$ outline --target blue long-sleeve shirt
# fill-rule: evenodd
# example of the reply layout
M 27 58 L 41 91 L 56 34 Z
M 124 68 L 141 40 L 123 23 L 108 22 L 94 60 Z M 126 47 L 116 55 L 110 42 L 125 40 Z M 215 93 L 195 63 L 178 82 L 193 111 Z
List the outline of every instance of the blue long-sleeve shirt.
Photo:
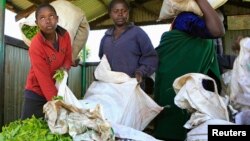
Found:
M 203 38 L 208 38 L 210 39 L 215 38 L 217 37 L 213 37 L 207 28 L 204 19 L 203 19 L 197 15 L 191 12 L 183 12 L 177 15 L 179 16 L 176 17 L 172 26 L 173 29 L 176 29 L 187 33 L 193 36 L 197 36 Z
M 129 25 L 126 30 L 122 33 L 118 39 L 115 39 L 113 34 L 114 28 L 111 28 L 106 31 L 104 36 L 101 41 L 99 52 L 99 56 L 101 59 L 104 54 L 105 54 L 108 60 L 112 70 L 113 71 L 123 72 L 127 74 L 131 77 L 135 77 L 135 72 L 139 72 L 144 76 L 148 76 L 152 75 L 155 71 L 158 64 L 158 59 L 157 54 L 153 46 L 149 37 L 148 36 L 141 28 L 134 25 Z

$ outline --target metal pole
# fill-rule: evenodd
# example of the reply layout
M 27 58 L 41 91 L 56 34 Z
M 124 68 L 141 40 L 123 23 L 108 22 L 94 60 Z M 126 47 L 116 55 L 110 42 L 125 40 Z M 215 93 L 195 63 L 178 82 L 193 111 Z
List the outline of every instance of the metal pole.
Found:
M 82 92 L 81 97 L 84 97 L 86 90 L 86 45 L 83 49 L 83 56 L 84 60 L 83 58 L 82 69 Z
M 5 8 L 6 0 L 1 0 L 0 5 L 0 80 L 1 78 L 0 83 L 0 131 L 2 131 L 2 127 L 4 124 L 4 62 L 5 50 L 3 49 L 5 49 L 4 45 L 5 47 L 4 38 L 4 30 L 5 14 Z

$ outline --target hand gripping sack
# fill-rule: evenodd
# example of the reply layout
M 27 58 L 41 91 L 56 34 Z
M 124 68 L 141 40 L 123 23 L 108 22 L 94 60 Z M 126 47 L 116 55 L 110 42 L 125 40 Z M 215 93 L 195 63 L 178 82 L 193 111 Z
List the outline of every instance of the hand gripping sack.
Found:
M 50 3 L 55 9 L 59 18 L 58 25 L 62 27 L 68 31 L 71 39 L 72 49 L 72 62 L 74 62 L 78 56 L 78 55 L 81 50 L 85 45 L 88 37 L 89 31 L 89 25 L 86 18 L 85 14 L 80 8 L 65 0 L 58 0 L 51 3 Z M 27 46 L 30 46 L 31 40 L 32 39 L 27 38 L 23 31 L 22 32 L 22 27 L 26 25 L 33 27 L 37 26 L 36 25 L 35 20 L 35 12 L 34 12 L 28 16 L 24 21 L 19 24 L 20 30 L 21 28 L 21 33 L 23 40 Z M 67 12 L 65 12 L 65 9 L 67 9 Z
M 175 97 L 174 101 L 177 106 L 183 109 L 186 109 L 192 113 L 190 120 L 185 124 L 185 127 L 189 129 L 194 127 L 209 119 L 219 119 L 227 121 L 229 120 L 228 109 L 227 111 L 227 106 L 223 100 L 223 98 L 219 96 L 217 89 L 217 85 L 213 79 L 203 74 L 195 73 L 189 73 L 179 77 L 174 81 L 173 86 L 175 91 L 177 95 Z M 214 87 L 214 91 L 209 91 L 204 88 L 202 84 L 202 80 L 207 80 L 212 81 Z
M 176 16 L 181 12 L 184 11 L 193 12 L 198 15 L 202 16 L 203 15 L 201 10 L 195 0 L 164 0 L 161 8 L 160 13 L 158 20 L 161 21 L 161 20 L 174 18 Z M 216 9 L 218 8 L 227 2 L 227 0 L 208 0 L 208 1 L 213 8 Z

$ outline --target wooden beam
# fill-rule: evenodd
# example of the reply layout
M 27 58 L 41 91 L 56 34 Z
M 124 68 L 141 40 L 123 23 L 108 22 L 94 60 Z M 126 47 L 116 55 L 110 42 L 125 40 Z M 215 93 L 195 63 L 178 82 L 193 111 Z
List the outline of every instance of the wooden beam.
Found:
M 55 0 L 27 0 L 30 2 L 36 5 L 38 5 L 44 3 L 49 3 Z
M 19 8 L 11 2 L 8 2 L 7 0 L 6 4 L 6 8 L 11 11 L 15 13 L 17 13 L 21 11 L 21 9 Z
M 16 22 L 23 18 L 24 18 L 28 17 L 31 13 L 35 11 L 37 7 L 35 6 L 37 5 L 33 5 L 28 8 L 20 12 L 15 16 L 15 20 Z
M 31 6 L 26 9 L 21 11 L 20 13 L 19 11 L 15 17 L 15 20 L 18 21 L 23 18 L 25 18 L 29 16 L 30 14 L 36 10 L 37 5 L 44 3 L 50 3 L 56 0 L 27 0 L 34 4 L 34 5 Z M 73 0 L 67 0 L 70 1 L 75 1 Z
M 30 14 L 36 10 L 37 6 L 38 5 L 43 3 L 47 3 L 47 2 L 49 3 L 55 0 L 27 0 L 29 1 L 34 4 L 35 5 L 33 5 L 22 11 L 17 13 L 16 17 L 15 15 L 15 20 L 16 22 L 23 18 L 25 18 L 29 16 Z
M 50 3 L 56 0 L 27 0 L 30 2 L 36 5 L 38 5 L 44 3 Z M 69 1 L 75 1 L 73 0 L 66 0 Z
M 230 0 L 226 3 L 229 4 L 235 5 L 241 7 L 250 8 L 250 3 L 248 2 L 244 2 L 237 0 Z

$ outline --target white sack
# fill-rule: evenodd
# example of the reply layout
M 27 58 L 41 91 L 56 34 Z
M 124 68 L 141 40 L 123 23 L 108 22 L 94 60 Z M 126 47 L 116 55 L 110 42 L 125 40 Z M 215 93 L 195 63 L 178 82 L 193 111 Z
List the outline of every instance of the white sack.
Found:
M 250 109 L 250 38 L 248 37 L 244 38 L 240 41 L 240 50 L 239 55 L 236 59 L 232 70 L 231 85 L 230 83 L 231 89 L 230 100 L 231 100 L 238 110 L 249 109 Z
M 221 95 L 224 96 L 228 96 L 228 98 L 230 94 L 230 90 L 231 86 L 230 88 L 232 74 L 232 70 L 227 70 L 226 72 L 221 75 L 222 79 L 221 83 L 222 85 Z
M 124 73 L 111 71 L 111 68 L 107 59 L 105 55 L 104 55 L 100 63 L 95 70 L 94 75 L 97 80 L 108 83 L 117 83 L 117 84 L 126 82 L 132 79 L 128 76 L 128 75 Z
M 201 124 L 197 127 L 191 130 L 187 133 L 187 136 L 186 141 L 208 141 L 208 125 L 233 125 L 235 124 L 224 120 L 218 119 L 211 119 Z
M 95 75 L 97 79 L 102 81 L 94 81 L 88 89 L 83 100 L 81 101 L 84 107 L 92 107 L 96 104 L 100 104 L 103 108 L 104 112 L 104 116 L 106 117 L 108 121 L 115 124 L 119 124 L 131 127 L 138 130 L 143 130 L 156 115 L 158 115 L 163 108 L 156 104 L 140 87 L 135 78 L 129 78 L 125 73 L 119 72 L 113 72 L 111 71 L 107 60 L 105 56 L 102 59 L 102 60 L 96 69 Z
M 112 128 L 113 128 L 115 132 L 115 136 L 122 139 L 130 139 L 134 141 L 161 141 L 157 139 L 156 139 L 153 137 L 143 132 L 136 130 L 133 128 L 121 125 L 116 124 L 112 124 Z
M 236 114 L 235 119 L 235 123 L 239 125 L 250 125 L 250 110 L 246 110 L 242 111 Z
M 179 14 L 179 13 L 183 11 L 187 11 L 196 13 L 196 14 L 201 16 L 203 15 L 201 10 L 195 0 L 164 0 L 161 8 L 160 13 L 158 20 L 161 20 L 173 18 Z M 221 6 L 228 1 L 226 0 L 208 0 L 208 1 L 213 8 L 216 9 Z
M 222 97 L 220 97 L 217 91 L 217 86 L 214 80 L 211 78 L 205 75 L 197 73 L 189 73 L 179 77 L 174 81 L 173 86 L 175 91 L 177 95 L 175 97 L 174 101 L 177 106 L 183 109 L 187 109 L 188 111 L 192 112 L 191 118 L 185 123 L 184 127 L 189 129 L 195 127 L 209 119 L 219 119 L 228 121 L 229 117 L 227 107 Z M 210 80 L 213 82 L 215 88 L 215 92 L 208 91 L 202 87 L 202 81 L 203 79 Z
M 62 96 L 65 103 L 67 104 L 76 106 L 78 108 L 84 108 L 77 98 L 75 96 L 72 91 L 71 91 L 67 85 L 68 74 L 65 70 L 64 72 L 64 77 L 62 81 L 60 82 L 57 81 L 56 84 L 56 86 L 58 90 L 57 96 Z

